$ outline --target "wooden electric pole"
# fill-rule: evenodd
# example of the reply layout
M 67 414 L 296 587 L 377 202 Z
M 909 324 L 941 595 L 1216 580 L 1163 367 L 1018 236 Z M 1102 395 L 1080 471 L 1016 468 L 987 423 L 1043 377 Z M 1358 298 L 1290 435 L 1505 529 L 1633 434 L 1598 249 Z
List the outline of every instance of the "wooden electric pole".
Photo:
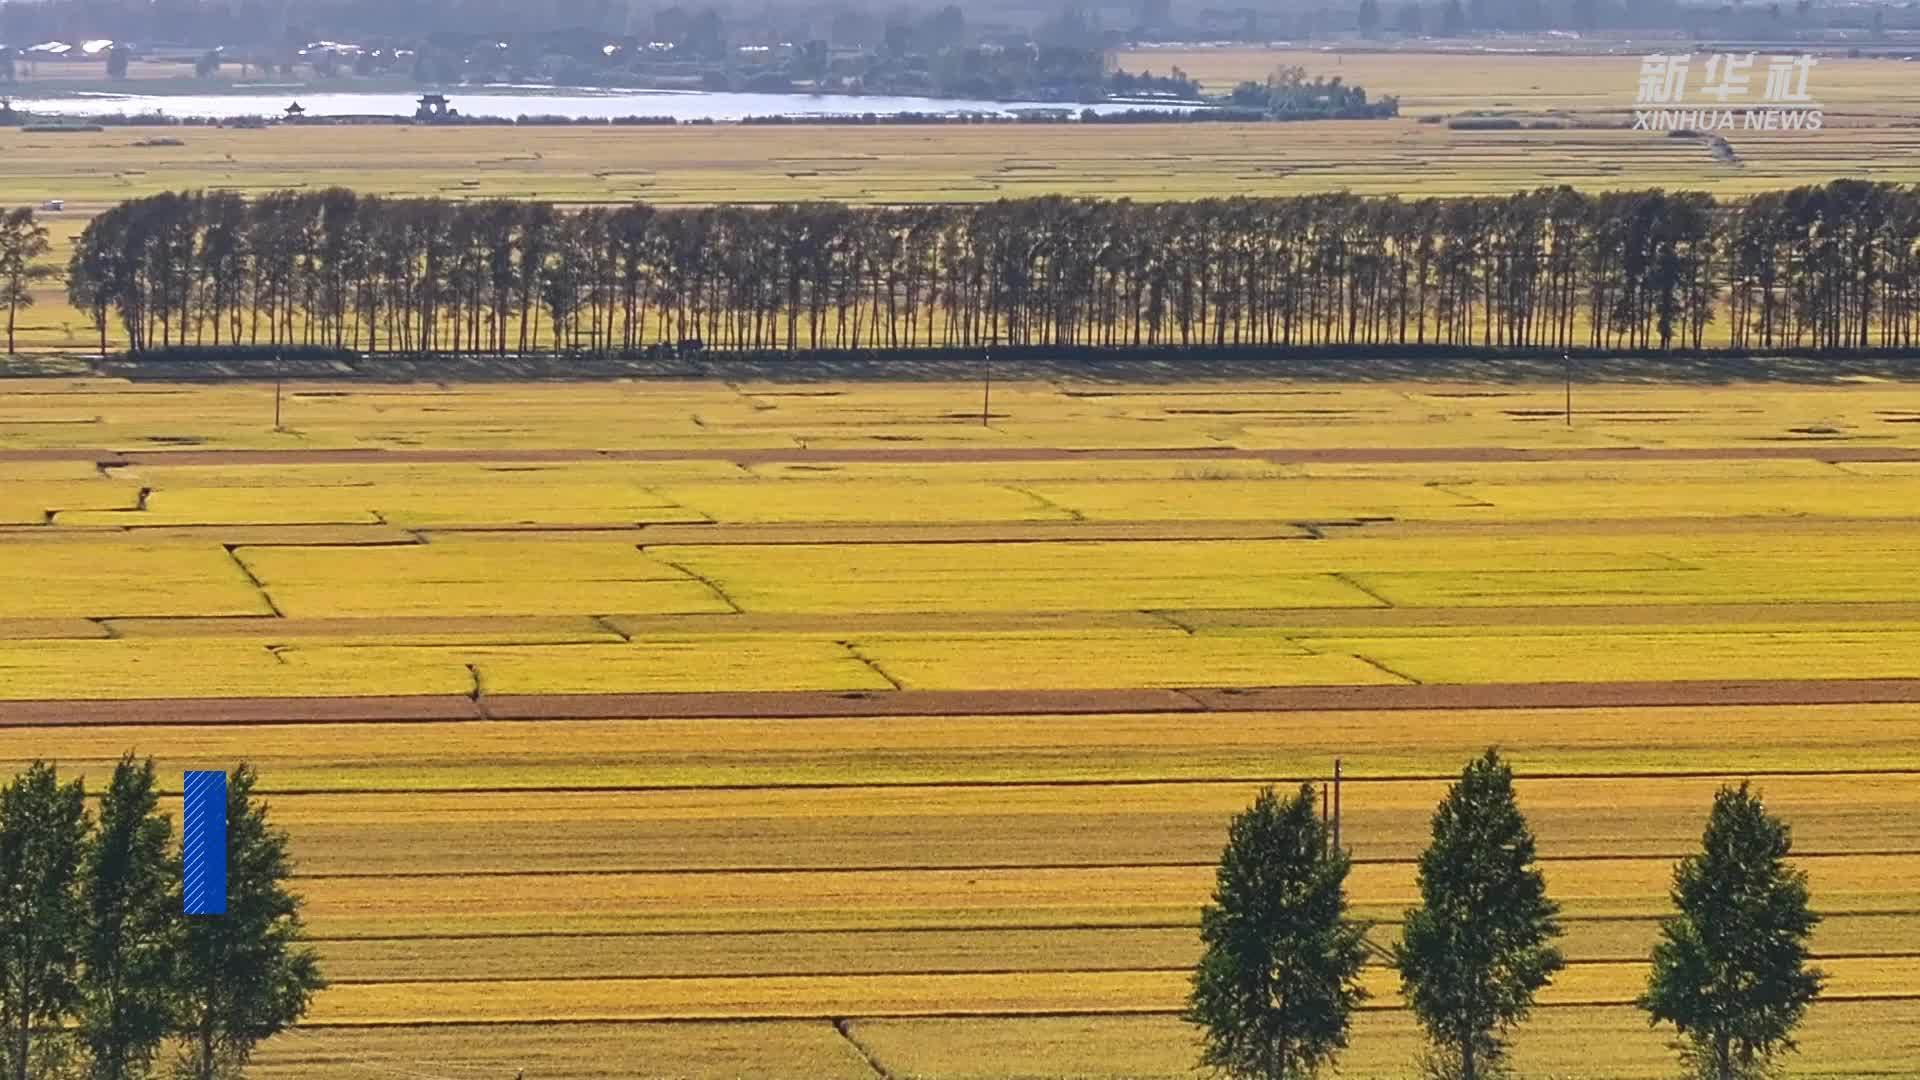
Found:
M 1571 362 L 1570 353 L 1563 353 L 1563 370 L 1565 382 L 1565 422 L 1567 427 L 1571 427 L 1572 421 L 1571 386 Z
M 989 346 L 984 353 L 983 376 L 983 397 L 981 417 L 982 427 L 990 426 L 991 365 L 991 347 Z
M 1336 759 L 1334 765 L 1332 807 L 1332 840 L 1336 852 L 1344 852 L 1341 841 L 1341 811 L 1342 763 L 1340 759 Z

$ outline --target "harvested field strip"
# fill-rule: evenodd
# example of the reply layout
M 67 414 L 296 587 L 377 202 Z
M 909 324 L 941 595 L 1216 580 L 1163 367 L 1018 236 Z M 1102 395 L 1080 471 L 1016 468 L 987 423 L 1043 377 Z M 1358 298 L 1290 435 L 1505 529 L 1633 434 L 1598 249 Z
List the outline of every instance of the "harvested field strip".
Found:
M 1195 927 L 1185 926 L 1044 930 L 940 928 L 926 931 L 814 932 L 436 937 L 397 939 L 325 939 L 316 945 L 334 984 L 422 980 L 483 980 L 524 977 L 542 968 L 564 978 L 753 977 L 766 974 L 1006 973 L 1190 968 L 1201 950 Z M 1818 958 L 1892 956 L 1911 958 L 1920 953 L 1920 915 L 1830 915 L 1816 929 L 1812 949 Z M 1567 921 L 1561 947 L 1574 963 L 1643 961 L 1657 937 L 1657 920 L 1647 918 Z M 1399 924 L 1377 924 L 1372 937 L 1383 944 L 1396 939 Z
M 374 878 L 314 878 L 303 881 L 315 934 L 346 937 L 432 932 L 500 933 L 551 930 L 895 929 L 949 926 L 1124 926 L 1195 918 L 1210 889 L 1211 866 L 1127 866 L 1041 869 L 958 869 L 636 873 L 423 877 L 395 873 Z M 1545 860 L 1550 887 L 1571 916 L 1648 914 L 1663 911 L 1672 859 Z M 1816 884 L 1822 909 L 1833 913 L 1920 910 L 1920 855 L 1847 854 L 1818 860 Z M 1395 916 L 1415 897 L 1411 863 L 1358 865 L 1349 882 L 1358 912 L 1369 919 Z
M 1349 777 L 1438 777 L 1457 772 L 1461 760 L 1488 745 L 1500 745 L 1521 775 L 1714 776 L 1777 772 L 1920 771 L 1920 705 L 1733 706 L 1706 702 L 1681 707 L 1483 708 L 1298 712 L 1248 711 L 1213 717 L 1186 714 L 980 715 L 684 719 L 445 723 L 450 702 L 413 702 L 414 725 L 346 723 L 350 715 L 285 725 L 283 704 L 244 710 L 245 701 L 229 703 L 240 723 L 226 723 L 199 703 L 137 704 L 132 718 L 168 717 L 169 726 L 127 726 L 128 712 L 105 703 L 67 709 L 76 726 L 15 726 L 0 735 L 0 760 L 14 769 L 40 756 L 99 781 L 129 747 L 158 757 L 163 774 L 247 759 L 259 766 L 268 791 L 721 787 L 1061 782 L 1324 779 L 1341 756 Z M 355 701 L 328 702 L 347 713 Z M 12 705 L 17 717 L 36 706 Z
M 454 1025 L 373 1029 L 302 1027 L 264 1044 L 253 1068 L 259 1076 L 287 1080 L 323 1075 L 361 1080 L 399 1076 L 443 1080 L 513 1075 L 517 1071 L 552 1080 L 587 1080 L 607 1076 L 670 1075 L 762 1080 L 803 1076 L 820 1080 L 873 1080 L 873 1073 L 826 1022 L 711 1022 L 603 1025 Z
M 569 980 L 557 983 L 538 980 L 360 984 L 338 986 L 318 1001 L 306 1025 L 612 1020 L 769 1019 L 980 1015 L 1177 1013 L 1184 1005 L 1189 972 L 1179 969 L 1167 971 L 1051 972 L 1040 978 L 1031 974 L 758 976 L 751 979 L 710 978 Z M 1544 1006 L 1628 1004 L 1645 984 L 1645 963 L 1570 965 L 1539 997 Z M 1913 999 L 1896 988 L 1920 979 L 1920 960 L 1901 958 L 1826 961 L 1829 1000 Z M 1366 1009 L 1399 1009 L 1396 974 L 1375 966 L 1362 978 L 1374 995 Z
M 1215 858 L 1226 820 L 1246 804 L 1254 785 L 1231 783 L 1176 785 L 935 787 L 622 792 L 424 793 L 277 796 L 276 815 L 313 845 L 299 867 L 302 876 L 515 873 L 723 868 L 899 868 L 1206 864 Z M 1631 856 L 1675 860 L 1697 845 L 1700 809 L 1727 777 L 1526 779 L 1518 787 L 1544 854 L 1557 859 Z M 1915 774 L 1771 777 L 1760 782 L 1769 804 L 1794 822 L 1797 853 L 1810 859 L 1866 851 L 1920 852 L 1920 780 Z M 1359 863 L 1411 860 L 1427 842 L 1428 816 L 1447 785 L 1437 780 L 1353 781 L 1345 786 L 1345 839 Z
M 1170 1017 L 858 1020 L 850 1027 L 898 1075 L 978 1078 L 1038 1077 L 1035 1061 L 1062 1061 L 1088 1076 L 1206 1076 L 1196 1069 L 1193 1029 Z M 1625 1007 L 1573 1007 L 1546 1009 L 1516 1031 L 1511 1065 L 1520 1076 L 1605 1077 L 1609 1080 L 1664 1080 L 1675 1073 L 1668 1032 L 1650 1029 L 1642 1012 Z M 1904 1075 L 1920 1053 L 1920 1001 L 1830 1002 L 1810 1010 L 1794 1065 L 1796 1073 L 1830 1078 Z M 1340 1076 L 1364 1080 L 1402 1080 L 1413 1073 L 1424 1045 L 1410 1013 L 1370 1010 L 1355 1018 L 1350 1049 L 1340 1057 Z M 1606 1047 L 1604 1065 L 1596 1067 L 1596 1047 Z M 585 1029 L 597 1036 L 607 1029 Z
M 717 1021 L 595 1024 L 462 1024 L 415 1026 L 304 1028 L 265 1044 L 255 1066 L 268 1078 L 308 1077 L 322 1071 L 355 1079 L 399 1075 L 509 1076 L 515 1069 L 562 1080 L 644 1074 L 760 1080 L 797 1076 L 836 1080 L 872 1080 L 874 1074 L 827 1021 Z M 897 1076 L 1036 1077 L 1036 1062 L 1069 1061 L 1085 1075 L 1195 1077 L 1192 1030 L 1171 1016 L 851 1020 L 846 1027 Z M 1526 1076 L 1589 1076 L 1595 1046 L 1609 1047 L 1606 1076 L 1619 1080 L 1658 1080 L 1673 1075 L 1673 1061 L 1663 1033 L 1649 1029 L 1640 1011 L 1614 1006 L 1569 1006 L 1545 1011 L 1516 1034 L 1512 1065 Z M 1825 1077 L 1899 1076 L 1920 1052 L 1920 1002 L 1830 1002 L 1811 1011 L 1795 1063 L 1803 1074 Z M 1422 1046 L 1408 1013 L 1369 1010 L 1355 1019 L 1352 1046 L 1341 1058 L 1341 1075 L 1366 1080 L 1403 1080 Z

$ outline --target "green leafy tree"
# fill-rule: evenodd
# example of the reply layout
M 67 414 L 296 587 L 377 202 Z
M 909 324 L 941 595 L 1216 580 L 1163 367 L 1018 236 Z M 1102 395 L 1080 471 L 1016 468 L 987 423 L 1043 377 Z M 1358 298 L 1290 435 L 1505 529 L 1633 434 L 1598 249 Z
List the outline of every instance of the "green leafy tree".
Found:
M 106 354 L 108 316 L 117 299 L 124 300 L 117 287 L 124 278 L 125 246 L 116 243 L 115 226 L 129 212 L 117 206 L 98 216 L 87 224 L 76 241 L 67 268 L 67 298 L 73 307 L 87 314 L 99 337 L 99 348 L 102 355 Z
M 1530 1013 L 1534 996 L 1565 963 L 1553 940 L 1560 934 L 1557 905 L 1547 898 L 1543 874 L 1535 865 L 1535 841 L 1514 799 L 1511 769 L 1491 750 L 1468 765 L 1442 801 L 1432 820 L 1432 842 L 1419 859 L 1418 878 L 1422 904 L 1406 912 L 1403 940 L 1394 950 L 1406 997 L 1432 1044 L 1431 1072 L 1473 1080 L 1498 1071 L 1503 1063 L 1506 1033 Z
M 90 1057 L 92 1080 L 135 1080 L 149 1075 L 155 1054 L 171 1023 L 180 928 L 179 867 L 170 850 L 171 822 L 159 812 L 153 761 L 137 762 L 129 755 L 118 763 L 100 809 L 97 831 L 86 857 L 83 879 L 88 918 L 82 991 L 81 1026 Z
M 15 353 L 15 332 L 18 311 L 32 306 L 36 301 L 31 288 L 35 282 L 51 276 L 53 269 L 37 261 L 50 250 L 48 230 L 37 222 L 32 209 L 23 207 L 0 214 L 0 301 L 7 307 L 7 352 Z
M 229 775 L 227 811 L 227 912 L 221 917 L 185 917 L 181 958 L 179 1013 L 175 1033 L 184 1044 L 179 1073 L 194 1080 L 213 1080 L 240 1075 L 258 1043 L 294 1024 L 306 1012 L 315 993 L 324 986 L 313 951 L 302 946 L 301 900 L 285 887 L 292 870 L 286 834 L 270 827 L 267 805 L 253 797 L 256 773 L 244 763 Z
M 43 1076 L 44 1062 L 59 1040 L 56 1030 L 70 1018 L 78 1001 L 78 947 L 84 922 L 78 879 L 87 833 L 84 790 L 78 781 L 62 785 L 53 766 L 37 761 L 0 792 L 0 1029 L 5 1030 L 0 1055 L 12 1080 Z
M 1312 788 L 1304 784 L 1295 796 L 1282 802 L 1270 787 L 1231 822 L 1212 901 L 1202 912 L 1201 931 L 1204 951 L 1193 978 L 1186 1020 L 1204 1028 L 1202 1063 L 1232 1077 L 1254 1080 L 1288 1080 L 1313 1076 L 1346 1046 L 1351 1011 L 1368 996 L 1357 980 L 1366 955 L 1366 925 L 1348 918 L 1344 885 L 1350 862 L 1344 854 L 1329 850 L 1328 830 L 1317 816 Z
M 1789 826 L 1767 812 L 1761 800 L 1745 783 L 1718 791 L 1704 834 L 1701 853 L 1682 860 L 1675 869 L 1671 897 L 1679 913 L 1663 922 L 1647 990 L 1638 1003 L 1654 1024 L 1673 1023 L 1682 1039 L 1686 1063 L 1696 1075 L 1713 1080 L 1739 1080 L 1764 1076 L 1779 1054 L 1795 1049 L 1792 1034 L 1823 987 L 1824 973 L 1808 966 L 1808 937 L 1819 919 L 1810 909 L 1806 874 L 1785 863 L 1792 847 Z

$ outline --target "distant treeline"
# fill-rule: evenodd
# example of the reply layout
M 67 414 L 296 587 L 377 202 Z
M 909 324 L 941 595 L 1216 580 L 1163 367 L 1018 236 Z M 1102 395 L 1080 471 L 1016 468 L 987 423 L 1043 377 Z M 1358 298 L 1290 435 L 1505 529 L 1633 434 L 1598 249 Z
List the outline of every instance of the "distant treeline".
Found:
M 1411 199 L 1340 194 L 1155 203 L 1047 197 L 964 206 L 853 207 L 831 203 L 670 208 L 639 204 L 566 210 L 538 202 L 382 198 L 340 189 L 270 193 L 250 202 L 231 192 L 168 193 L 124 203 L 94 218 L 77 241 L 68 271 L 70 299 L 105 332 L 116 321 L 134 353 L 172 345 L 321 345 L 373 352 L 633 351 L 654 342 L 700 340 L 705 348 L 765 350 L 1012 346 L 1310 348 L 1425 344 L 1520 349 L 1700 349 L 1715 322 L 1733 349 L 1856 350 L 1912 347 L 1920 319 L 1920 187 L 1846 181 L 1728 200 L 1659 190 L 1589 194 L 1559 187 L 1508 196 Z
M 1371 119 L 1397 115 L 1397 100 L 1389 97 L 1380 102 L 1323 109 L 1276 109 L 1213 105 L 1173 108 L 1142 106 L 1102 110 L 1064 106 L 1023 108 L 1016 112 L 855 112 L 809 115 L 782 114 L 748 115 L 735 121 L 703 117 L 681 118 L 668 115 L 630 115 L 614 117 L 578 117 L 554 114 L 522 114 L 512 117 L 466 114 L 429 121 L 436 126 L 508 127 L 708 127 L 733 123 L 752 126 L 971 126 L 978 125 L 1241 123 L 1330 119 Z M 108 127 L 178 127 L 263 129 L 285 123 L 321 127 L 350 126 L 409 126 L 428 122 L 411 115 L 354 115 L 303 117 L 297 120 L 260 116 L 216 118 L 178 116 L 158 111 L 78 117 L 37 116 L 7 108 L 0 100 L 0 127 L 22 126 L 43 133 L 95 131 Z M 1517 120 L 1485 125 L 1491 127 L 1521 127 Z M 847 96 L 848 109 L 858 109 L 861 98 Z
M 1218 108 L 1195 110 L 1199 115 L 1155 109 L 1130 109 L 1106 113 L 1064 107 L 1008 113 L 859 113 L 808 115 L 749 115 L 732 122 L 706 117 L 681 118 L 668 115 L 631 115 L 615 117 L 579 117 L 556 114 L 521 114 L 511 117 L 465 113 L 431 121 L 436 126 L 509 127 L 660 127 L 683 126 L 708 127 L 728 123 L 752 125 L 962 125 L 1085 122 L 1176 122 L 1188 120 L 1219 120 L 1251 122 L 1267 119 L 1264 114 L 1247 110 Z M 98 130 L 105 127 L 181 127 L 263 129 L 285 123 L 319 127 L 352 126 L 410 126 L 427 122 L 407 114 L 302 117 L 292 121 L 279 116 L 215 117 L 184 117 L 157 111 L 76 118 L 49 115 L 37 118 L 22 112 L 0 112 L 0 127 L 27 125 L 46 131 Z M 847 98 L 851 107 L 858 106 L 858 98 Z

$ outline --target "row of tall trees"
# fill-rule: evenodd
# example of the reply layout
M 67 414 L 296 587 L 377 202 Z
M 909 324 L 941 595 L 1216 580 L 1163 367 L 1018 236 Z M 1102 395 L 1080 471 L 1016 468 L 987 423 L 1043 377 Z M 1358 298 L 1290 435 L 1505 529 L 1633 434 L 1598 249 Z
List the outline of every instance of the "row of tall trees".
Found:
M 666 209 L 644 204 L 565 210 L 546 203 L 384 198 L 340 190 L 274 192 L 249 202 L 231 191 L 168 193 L 124 203 L 96 217 L 78 240 L 67 271 L 70 299 L 97 322 L 104 351 L 108 325 L 117 323 L 134 352 L 172 345 L 323 345 L 367 351 L 504 353 L 546 349 L 620 351 L 689 338 L 729 350 L 1026 346 L 1451 346 L 1637 349 L 1701 348 L 1717 320 L 1734 349 L 1910 348 L 1920 333 L 1920 187 L 1847 181 L 1727 201 L 1659 190 L 1589 194 L 1562 187 L 1498 197 L 1407 199 L 1339 194 L 1158 203 L 1046 197 L 969 206 L 852 207 L 830 203 Z
M 1269 789 L 1231 823 L 1212 901 L 1202 916 L 1203 955 L 1195 970 L 1186 1018 L 1202 1028 L 1202 1065 L 1239 1080 L 1305 1080 L 1331 1064 L 1348 1043 L 1350 1016 L 1370 996 L 1360 977 L 1372 951 L 1397 969 L 1404 997 L 1429 1038 L 1419 1074 L 1446 1080 L 1474 1080 L 1509 1075 L 1509 1035 L 1532 1011 L 1535 995 L 1563 968 L 1558 911 L 1535 859 L 1535 840 L 1514 798 L 1512 769 L 1492 750 L 1466 767 L 1432 816 L 1432 842 L 1418 861 L 1419 904 L 1405 912 L 1401 940 L 1389 949 L 1368 943 L 1369 924 L 1349 917 L 1345 889 L 1350 857 L 1335 847 L 1310 785 L 1285 800 Z M 1770 1074 L 1823 983 L 1824 973 L 1809 966 L 1808 938 L 1815 925 L 1805 875 L 1789 865 L 1790 831 L 1745 784 L 1718 791 L 1699 852 L 1676 865 L 1671 896 L 1677 911 L 1661 923 L 1646 991 L 1637 1002 L 1655 1024 L 1673 1024 L 1688 1074 L 1706 1080 L 1757 1080 Z
M 142 1080 L 153 1075 L 171 1045 L 170 1075 L 186 1080 L 229 1080 L 240 1076 L 258 1043 L 298 1021 L 323 983 L 312 951 L 303 947 L 299 900 L 284 887 L 291 870 L 286 836 L 269 825 L 266 806 L 254 797 L 255 773 L 244 765 L 229 775 L 227 808 L 228 913 L 215 917 L 183 916 L 181 873 L 170 819 L 161 812 L 154 764 L 127 756 L 118 764 L 93 816 L 81 780 L 62 782 L 54 766 L 38 761 L 0 790 L 0 1065 L 7 1080 Z

